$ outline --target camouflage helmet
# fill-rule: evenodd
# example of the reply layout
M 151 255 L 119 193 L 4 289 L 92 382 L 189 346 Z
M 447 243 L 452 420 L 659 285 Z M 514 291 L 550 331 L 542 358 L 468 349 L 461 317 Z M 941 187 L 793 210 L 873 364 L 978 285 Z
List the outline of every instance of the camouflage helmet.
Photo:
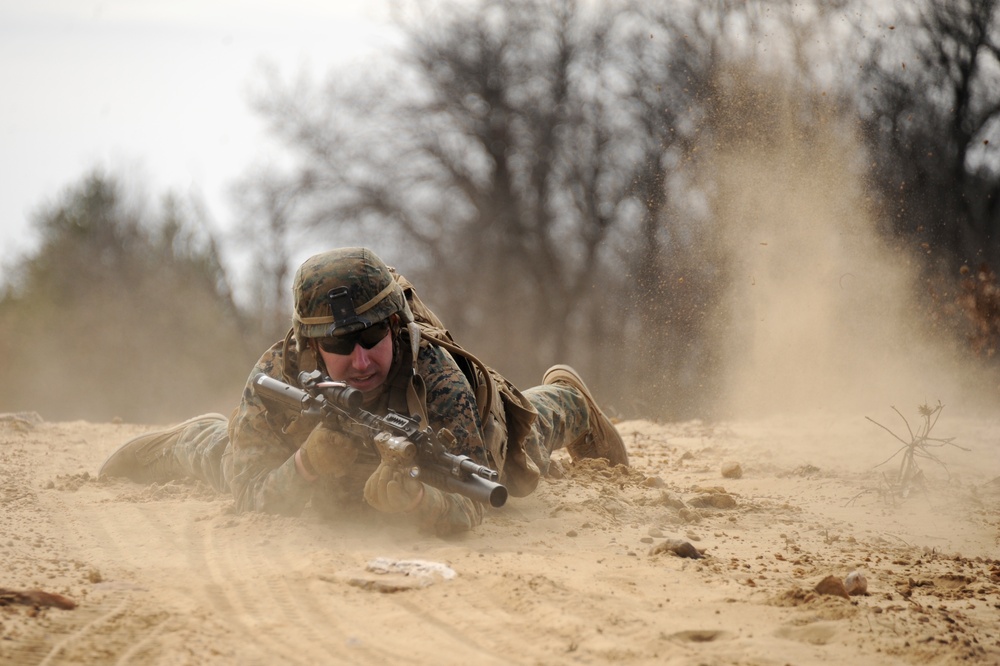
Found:
M 404 326 L 414 320 L 401 288 L 384 262 L 368 249 L 354 247 L 337 249 L 312 256 L 299 267 L 293 282 L 293 296 L 294 302 L 293 327 L 298 349 L 304 348 L 306 339 L 350 334 L 367 328 L 398 312 Z

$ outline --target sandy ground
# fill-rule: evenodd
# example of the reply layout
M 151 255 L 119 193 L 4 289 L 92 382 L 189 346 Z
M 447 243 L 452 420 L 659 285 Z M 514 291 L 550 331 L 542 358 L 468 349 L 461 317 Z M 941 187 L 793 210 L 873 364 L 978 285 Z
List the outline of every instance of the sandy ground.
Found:
M 536 494 L 493 512 L 476 532 L 448 540 L 418 534 L 406 526 L 322 520 L 309 509 L 299 518 L 233 514 L 230 502 L 194 482 L 147 486 L 93 478 L 101 462 L 118 445 L 149 427 L 125 424 L 51 423 L 9 418 L 0 422 L 0 588 L 0 664 L 775 664 L 1000 664 L 1000 421 L 956 419 L 945 413 L 936 429 L 972 450 L 938 449 L 947 469 L 925 460 L 926 485 L 903 499 L 891 496 L 882 476 L 898 469 L 897 459 L 876 469 L 898 446 L 889 434 L 858 416 L 842 418 L 826 414 L 729 424 L 620 422 L 634 467 L 610 469 L 598 462 L 566 466 L 565 478 L 545 480 Z M 847 598 L 812 591 L 827 575 L 842 579 L 857 570 L 867 577 L 869 594 Z M 73 610 L 28 603 L 10 591 L 63 594 L 77 604 Z M 683 558 L 663 549 L 671 538 L 687 541 L 705 554 L 703 559 Z M 894 427 L 902 423 L 888 409 L 871 417 Z M 739 463 L 742 478 L 722 477 L 723 464 Z

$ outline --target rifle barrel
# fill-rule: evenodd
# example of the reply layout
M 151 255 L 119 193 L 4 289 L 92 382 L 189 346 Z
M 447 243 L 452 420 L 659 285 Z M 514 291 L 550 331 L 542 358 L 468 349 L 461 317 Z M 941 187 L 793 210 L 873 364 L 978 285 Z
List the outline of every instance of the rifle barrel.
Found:
M 307 410 L 314 399 L 311 395 L 304 391 L 273 378 L 260 372 L 252 380 L 254 391 L 262 397 L 277 401 L 290 407 L 302 410 Z

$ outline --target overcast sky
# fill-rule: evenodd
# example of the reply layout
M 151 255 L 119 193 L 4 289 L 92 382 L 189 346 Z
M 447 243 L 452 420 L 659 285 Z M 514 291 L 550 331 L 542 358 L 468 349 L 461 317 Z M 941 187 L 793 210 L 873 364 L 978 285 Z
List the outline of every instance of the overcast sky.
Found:
M 15 252 L 31 248 L 29 215 L 97 165 L 118 173 L 134 173 L 152 196 L 170 190 L 201 193 L 212 217 L 223 229 L 232 219 L 228 191 L 233 181 L 253 162 L 268 154 L 261 123 L 249 108 L 249 91 L 259 79 L 260 62 L 271 62 L 287 77 L 304 70 L 319 78 L 331 67 L 375 57 L 399 40 L 387 21 L 386 0 L 284 0 L 269 2 L 237 0 L 0 0 L 0 261 L 7 262 Z

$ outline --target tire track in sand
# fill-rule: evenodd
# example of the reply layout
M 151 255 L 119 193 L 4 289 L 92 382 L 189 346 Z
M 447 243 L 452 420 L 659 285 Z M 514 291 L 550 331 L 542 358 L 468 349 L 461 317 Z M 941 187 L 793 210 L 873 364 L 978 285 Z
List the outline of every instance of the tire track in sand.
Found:
M 124 614 L 130 602 L 127 597 L 111 610 L 100 614 L 94 619 L 88 622 L 75 631 L 56 642 L 45 656 L 39 663 L 39 666 L 50 666 L 61 663 L 72 664 L 80 663 L 78 656 L 70 654 L 72 647 L 76 644 L 85 642 L 90 635 L 97 632 L 103 624 L 107 624 Z
M 188 523 L 186 544 L 188 561 L 192 570 L 199 571 L 205 576 L 202 597 L 218 611 L 216 617 L 237 633 L 246 644 L 254 646 L 264 663 L 304 664 L 323 663 L 329 660 L 328 638 L 304 628 L 309 626 L 292 600 L 308 593 L 300 583 L 296 585 L 294 577 L 285 575 L 285 571 L 263 552 L 247 553 L 247 537 L 234 534 L 232 538 L 221 537 L 227 530 L 216 520 Z

